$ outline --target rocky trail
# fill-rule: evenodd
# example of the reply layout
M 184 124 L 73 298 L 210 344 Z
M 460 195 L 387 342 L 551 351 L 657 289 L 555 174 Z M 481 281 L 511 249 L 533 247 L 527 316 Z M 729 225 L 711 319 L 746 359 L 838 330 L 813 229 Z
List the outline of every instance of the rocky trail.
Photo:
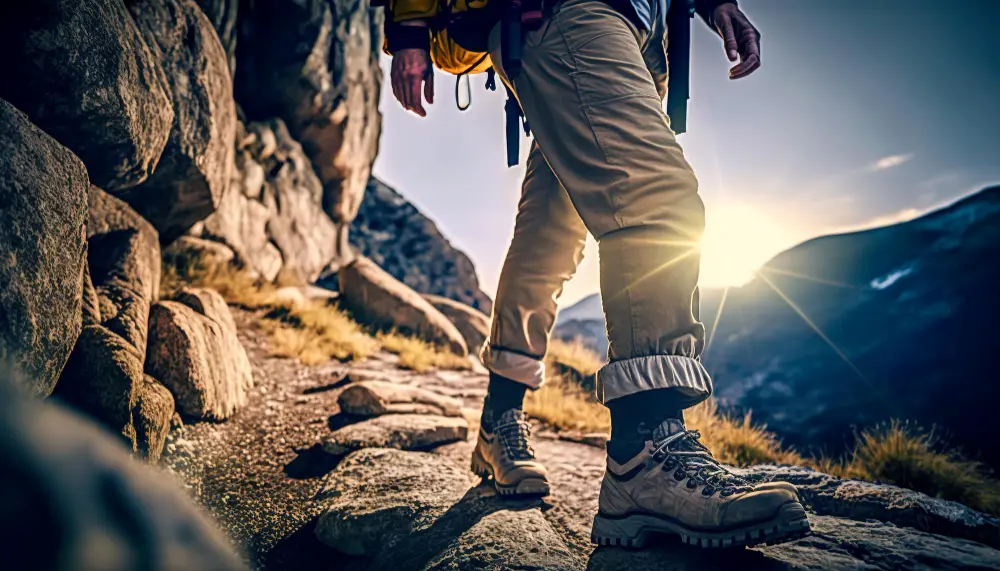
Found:
M 475 372 L 435 371 L 420 374 L 398 368 L 392 355 L 382 353 L 356 364 L 334 362 L 312 367 L 269 355 L 266 335 L 254 327 L 255 313 L 232 308 L 241 339 L 250 359 L 255 380 L 247 406 L 225 423 L 191 423 L 170 431 L 162 462 L 214 516 L 256 569 L 349 570 L 376 569 L 710 569 L 736 567 L 755 569 L 1000 569 L 1000 521 L 964 507 L 891 486 L 845 481 L 805 469 L 760 467 L 753 472 L 799 484 L 815 530 L 811 536 L 783 545 L 734 551 L 706 551 L 666 539 L 657 547 L 641 551 L 592 547 L 588 537 L 604 466 L 604 452 L 596 447 L 562 440 L 539 426 L 534 448 L 553 476 L 553 495 L 543 501 L 505 501 L 468 472 L 467 462 L 475 439 L 478 410 L 485 392 L 486 376 Z M 352 412 L 389 412 L 368 420 L 341 410 L 341 402 L 348 402 Z M 353 398 L 339 398 L 345 390 L 363 385 L 377 390 L 353 388 Z

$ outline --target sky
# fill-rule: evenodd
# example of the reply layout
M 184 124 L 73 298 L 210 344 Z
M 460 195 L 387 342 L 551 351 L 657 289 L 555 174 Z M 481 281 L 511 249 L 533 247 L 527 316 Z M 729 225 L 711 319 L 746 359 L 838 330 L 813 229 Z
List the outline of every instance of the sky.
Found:
M 720 39 L 699 21 L 695 22 L 688 132 L 678 138 L 698 176 L 707 211 L 707 228 L 703 243 L 702 283 L 708 286 L 738 285 L 775 254 L 814 236 L 907 220 L 1000 179 L 1000 0 L 742 0 L 741 6 L 762 33 L 762 68 L 748 78 L 730 82 Z M 472 77 L 473 97 L 471 109 L 460 113 L 454 104 L 454 77 L 438 73 L 435 79 L 437 98 L 423 119 L 402 110 L 388 89 L 382 90 L 383 134 L 374 173 L 432 218 L 449 240 L 473 258 L 484 290 L 492 296 L 512 231 L 524 167 L 506 168 L 502 94 L 483 89 L 484 76 Z M 559 302 L 564 307 L 598 290 L 597 248 L 591 239 L 582 266 Z M 523 140 L 522 157 L 526 157 L 529 141 Z M 387 74 L 390 62 L 386 56 L 382 63 Z

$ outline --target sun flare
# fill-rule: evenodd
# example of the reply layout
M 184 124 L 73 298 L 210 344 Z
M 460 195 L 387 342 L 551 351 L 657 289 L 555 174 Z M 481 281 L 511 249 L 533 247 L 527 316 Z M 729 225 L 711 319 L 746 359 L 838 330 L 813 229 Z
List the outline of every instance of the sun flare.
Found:
M 705 232 L 701 245 L 701 285 L 707 287 L 722 287 L 743 285 L 752 279 L 756 270 L 778 253 L 794 244 L 789 232 L 777 221 L 758 210 L 743 204 L 726 202 L 708 206 Z

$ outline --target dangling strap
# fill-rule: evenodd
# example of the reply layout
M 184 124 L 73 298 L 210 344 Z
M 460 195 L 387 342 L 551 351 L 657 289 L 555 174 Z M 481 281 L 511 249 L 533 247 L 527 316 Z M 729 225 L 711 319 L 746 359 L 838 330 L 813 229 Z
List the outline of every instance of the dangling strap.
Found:
M 520 127 L 521 109 L 514 95 L 508 87 L 507 90 L 507 100 L 505 105 L 506 125 L 507 162 L 509 168 L 515 166 L 519 163 L 520 133 Z

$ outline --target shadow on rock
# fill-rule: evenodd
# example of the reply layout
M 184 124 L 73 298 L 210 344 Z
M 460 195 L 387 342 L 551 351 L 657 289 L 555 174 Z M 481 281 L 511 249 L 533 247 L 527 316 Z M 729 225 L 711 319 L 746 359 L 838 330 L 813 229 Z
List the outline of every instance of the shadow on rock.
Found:
M 762 552 L 749 549 L 710 550 L 682 544 L 677 538 L 664 537 L 662 540 L 641 550 L 634 550 L 617 547 L 598 547 L 591 553 L 586 569 L 590 571 L 610 571 L 624 569 L 631 571 L 701 571 L 713 569 L 752 569 L 756 571 L 785 570 L 789 567 L 782 562 L 769 558 Z
M 296 450 L 297 456 L 284 467 L 285 474 L 291 479 L 308 479 L 321 477 L 332 471 L 339 463 L 342 458 L 327 454 L 320 445 L 316 444 L 309 448 Z
M 260 556 L 259 560 L 253 562 L 254 568 L 265 569 L 281 569 L 287 571 L 359 571 L 367 568 L 367 562 L 365 558 L 351 556 L 335 552 L 318 540 L 315 534 L 316 519 L 313 519 L 291 534 L 280 540 L 267 553 Z
M 436 568 L 435 561 L 483 519 L 494 513 L 503 511 L 510 512 L 525 511 L 543 507 L 543 502 L 538 499 L 511 500 L 501 498 L 489 484 L 481 483 L 467 491 L 463 497 L 449 508 L 430 525 L 416 532 L 400 538 L 374 559 L 371 569 L 415 569 Z M 398 555 L 402 553 L 407 554 L 405 563 L 401 562 Z

